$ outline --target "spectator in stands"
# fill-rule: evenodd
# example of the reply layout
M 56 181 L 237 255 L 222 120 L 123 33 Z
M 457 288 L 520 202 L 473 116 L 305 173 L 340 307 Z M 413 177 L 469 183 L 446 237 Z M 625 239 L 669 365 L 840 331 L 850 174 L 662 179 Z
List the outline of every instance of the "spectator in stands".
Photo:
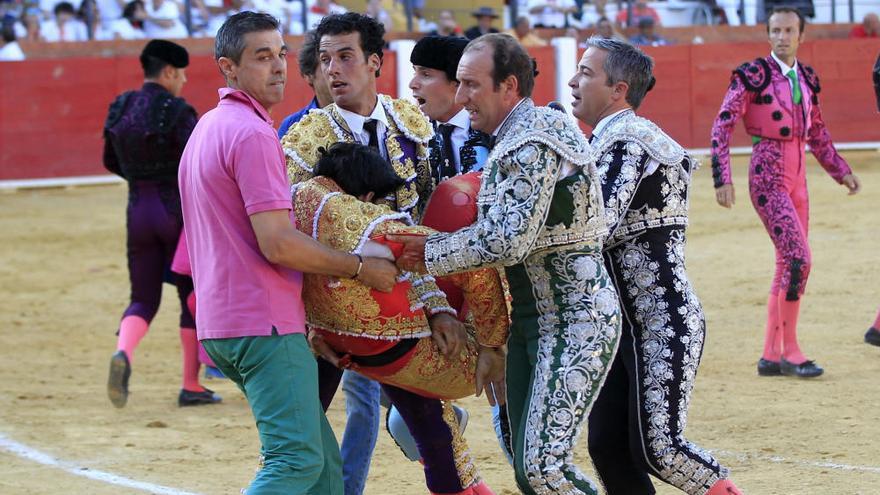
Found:
M 105 32 L 105 39 L 144 39 L 146 36 L 143 29 L 144 22 L 147 16 L 144 4 L 142 0 L 133 0 L 126 4 L 122 14 L 122 18 L 112 22 Z
M 37 6 L 32 6 L 25 9 L 22 15 L 20 22 L 15 25 L 16 38 L 25 40 L 29 42 L 35 42 L 46 41 L 41 31 L 41 18 L 42 12 Z
M 625 37 L 617 30 L 615 26 L 608 18 L 603 16 L 597 22 L 595 26 L 595 34 L 600 37 L 610 39 L 615 39 L 621 41 L 627 41 Z
M 367 4 L 365 12 L 364 12 L 367 16 L 375 19 L 385 27 L 386 32 L 391 32 L 393 29 L 393 24 L 392 19 L 387 10 L 385 10 L 382 4 L 382 0 L 367 0 Z
M 851 31 L 849 35 L 850 38 L 877 38 L 880 33 L 880 19 L 877 14 L 871 13 L 865 15 L 861 24 L 854 27 Z
M 299 35 L 304 33 L 304 26 L 302 18 L 302 3 L 298 1 L 278 0 L 244 0 L 241 10 L 247 10 L 257 12 L 270 14 L 281 22 L 282 31 L 284 34 Z
M 438 21 L 435 29 L 429 32 L 430 35 L 435 36 L 462 36 L 462 31 L 455 18 L 453 11 L 448 9 L 444 9 L 439 12 L 438 17 Z
M 412 6 L 413 26 L 413 31 L 421 33 L 430 33 L 435 32 L 438 28 L 437 24 L 424 18 L 423 7 L 418 7 L 414 5 Z
M 125 7 L 129 4 L 124 0 L 95 0 L 99 14 L 99 17 L 95 19 L 99 21 L 101 29 L 106 33 L 112 32 L 111 26 L 118 21 L 123 20 Z
M 88 33 L 85 24 L 75 18 L 76 14 L 74 7 L 70 2 L 64 1 L 57 4 L 53 9 L 54 19 L 41 23 L 40 31 L 45 41 L 52 42 L 63 41 L 67 42 L 84 41 L 88 41 Z
M 98 4 L 95 0 L 83 0 L 80 5 L 77 11 L 77 19 L 81 21 L 86 27 L 87 39 L 92 40 L 104 38 L 102 25 L 100 21 L 100 16 Z
M 465 31 L 465 37 L 471 40 L 488 33 L 496 33 L 500 32 L 491 25 L 498 16 L 495 12 L 494 8 L 485 6 L 477 9 L 476 11 L 472 12 L 472 16 L 476 18 L 478 24 Z
M 243 0 L 192 0 L 192 9 L 193 17 L 192 26 L 193 36 L 208 37 L 214 37 L 219 29 L 228 17 L 242 9 L 244 5 Z M 253 6 L 250 10 L 258 10 Z
M 20 61 L 25 60 L 25 56 L 16 39 L 15 29 L 11 23 L 2 23 L 2 45 L 0 45 L 0 61 Z
M 548 42 L 533 32 L 531 28 L 530 19 L 526 16 L 518 16 L 515 27 L 504 32 L 516 38 L 522 46 L 527 48 L 534 47 L 547 46 Z
M 655 25 L 655 21 L 649 17 L 644 17 L 638 20 L 638 34 L 630 38 L 630 43 L 637 46 L 664 46 L 670 44 L 668 40 L 655 33 L 654 29 Z
M 21 17 L 24 5 L 22 4 L 22 0 L 0 0 L 0 30 L 7 25 L 13 26 Z M 14 27 L 13 29 L 13 35 L 14 33 Z
M 567 26 L 567 16 L 577 11 L 577 6 L 574 0 L 529 0 L 528 5 L 528 10 L 535 22 L 535 27 L 552 28 L 563 28 Z
M 622 8 L 618 13 L 616 18 L 616 22 L 619 26 L 624 27 L 637 26 L 641 18 L 649 18 L 653 19 L 655 27 L 661 24 L 659 15 L 656 10 L 649 6 L 647 4 L 644 0 L 640 0 L 632 6 L 631 18 L 628 14 L 630 14 L 626 8 Z
M 314 29 L 321 20 L 326 16 L 332 14 L 341 14 L 347 12 L 346 8 L 337 4 L 332 0 L 316 0 L 314 4 L 309 9 L 307 15 L 307 29 Z
M 146 35 L 151 38 L 183 38 L 188 37 L 187 29 L 181 21 L 181 11 L 179 5 L 173 0 L 146 0 L 145 5 L 147 17 L 144 24 L 144 30 Z

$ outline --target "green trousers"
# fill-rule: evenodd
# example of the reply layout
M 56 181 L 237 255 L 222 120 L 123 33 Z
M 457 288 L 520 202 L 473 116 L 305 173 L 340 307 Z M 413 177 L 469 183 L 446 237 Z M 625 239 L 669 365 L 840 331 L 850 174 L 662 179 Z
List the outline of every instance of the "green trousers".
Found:
M 338 444 L 323 411 L 318 396 L 317 365 L 303 334 L 275 335 L 271 336 L 202 340 L 203 345 L 219 369 L 240 388 L 249 402 L 260 436 L 263 465 L 246 491 L 247 495 L 343 495 L 341 462 Z
M 550 250 L 530 255 L 523 263 L 506 269 L 512 297 L 512 321 L 506 371 L 508 411 L 512 433 L 516 483 L 523 494 L 598 494 L 597 486 L 574 465 L 573 450 L 591 407 L 606 377 L 620 337 L 620 310 L 617 294 L 606 271 L 599 249 Z

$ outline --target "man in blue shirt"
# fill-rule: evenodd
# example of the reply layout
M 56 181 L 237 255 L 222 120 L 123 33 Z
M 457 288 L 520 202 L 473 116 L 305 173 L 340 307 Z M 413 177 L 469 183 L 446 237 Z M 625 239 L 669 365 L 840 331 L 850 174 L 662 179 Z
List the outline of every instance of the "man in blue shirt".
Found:
M 302 119 L 311 109 L 323 107 L 333 102 L 323 71 L 318 70 L 318 42 L 312 30 L 305 34 L 304 41 L 298 54 L 299 72 L 316 94 L 307 106 L 290 115 L 283 120 L 278 130 L 279 139 L 283 138 L 291 127 Z

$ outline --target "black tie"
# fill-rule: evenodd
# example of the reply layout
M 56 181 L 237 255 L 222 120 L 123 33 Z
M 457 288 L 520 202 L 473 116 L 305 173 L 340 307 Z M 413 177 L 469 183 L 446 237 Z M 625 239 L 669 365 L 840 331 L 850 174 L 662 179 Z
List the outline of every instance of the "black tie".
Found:
M 588 143 L 591 144 L 592 144 L 596 137 L 595 134 L 591 134 L 589 138 L 588 139 Z
M 368 146 L 372 148 L 377 152 L 381 154 L 381 151 L 379 147 L 378 137 L 377 130 L 378 121 L 373 119 L 369 119 L 364 122 L 363 127 L 369 134 L 369 139 Z
M 455 126 L 451 124 L 441 124 L 439 127 L 441 138 L 440 177 L 441 179 L 455 176 L 457 172 L 453 150 L 452 136 Z

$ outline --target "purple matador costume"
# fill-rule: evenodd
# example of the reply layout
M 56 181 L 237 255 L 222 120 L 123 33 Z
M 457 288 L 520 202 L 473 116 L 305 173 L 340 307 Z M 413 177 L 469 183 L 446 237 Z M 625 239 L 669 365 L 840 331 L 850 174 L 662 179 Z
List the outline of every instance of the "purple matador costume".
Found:
M 111 172 L 124 178 L 129 184 L 127 215 L 127 253 L 131 290 L 130 303 L 122 317 L 136 315 L 150 323 L 158 310 L 161 298 L 162 282 L 171 276 L 170 268 L 182 226 L 182 218 L 177 178 L 180 157 L 197 120 L 196 111 L 181 98 L 174 96 L 158 83 L 146 82 L 140 91 L 130 91 L 119 96 L 110 106 L 104 129 L 105 144 L 103 158 L 104 166 Z M 195 328 L 195 323 L 186 303 L 186 295 L 192 291 L 192 278 L 175 275 L 175 283 L 181 303 L 180 327 Z

